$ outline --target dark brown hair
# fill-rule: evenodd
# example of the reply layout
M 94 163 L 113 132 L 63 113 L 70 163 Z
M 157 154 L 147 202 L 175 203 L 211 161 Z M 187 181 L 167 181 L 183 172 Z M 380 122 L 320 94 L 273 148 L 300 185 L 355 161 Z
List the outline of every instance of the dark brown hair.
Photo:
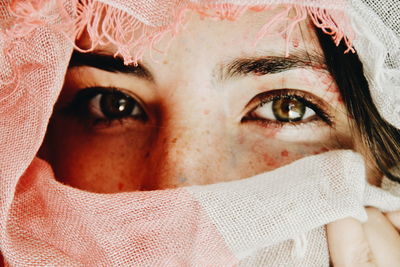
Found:
M 370 151 L 376 165 L 383 174 L 393 181 L 400 182 L 399 169 L 396 173 L 393 168 L 397 167 L 400 163 L 400 130 L 394 127 L 382 118 L 373 102 L 370 92 L 367 80 L 363 74 L 363 65 L 356 53 L 343 53 L 347 48 L 343 42 L 336 46 L 329 35 L 325 34 L 320 30 L 316 29 L 318 37 L 324 53 L 327 66 L 337 84 L 350 117 L 355 119 L 349 121 L 352 129 L 356 130 L 363 143 Z

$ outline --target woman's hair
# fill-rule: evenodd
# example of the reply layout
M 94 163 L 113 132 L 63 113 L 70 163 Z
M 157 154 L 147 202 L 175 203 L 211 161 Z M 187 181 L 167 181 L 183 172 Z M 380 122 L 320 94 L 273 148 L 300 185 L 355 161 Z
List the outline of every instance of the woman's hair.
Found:
M 342 97 L 344 103 L 347 108 L 349 117 L 353 118 L 350 122 L 351 128 L 357 131 L 362 142 L 370 151 L 376 165 L 383 174 L 393 181 L 400 182 L 400 178 L 398 166 L 400 163 L 400 130 L 391 125 L 382 118 L 372 100 L 367 80 L 363 74 L 363 66 L 357 54 L 355 53 L 343 53 L 347 48 L 343 42 L 337 47 L 332 40 L 330 35 L 323 33 L 320 29 L 316 29 L 318 37 L 324 53 L 328 69 L 332 75 L 336 82 Z

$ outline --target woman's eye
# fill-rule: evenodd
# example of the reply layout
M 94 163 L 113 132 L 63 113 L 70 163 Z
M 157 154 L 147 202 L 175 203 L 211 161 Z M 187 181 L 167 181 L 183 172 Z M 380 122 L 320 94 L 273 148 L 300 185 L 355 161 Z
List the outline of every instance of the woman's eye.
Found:
M 138 102 L 131 97 L 121 92 L 115 91 L 105 92 L 99 93 L 89 100 L 88 107 L 88 112 L 97 118 L 106 119 L 119 119 L 127 117 L 133 117 L 137 118 L 144 115 L 143 109 L 139 106 Z
M 312 108 L 308 107 L 305 103 L 294 97 L 291 96 L 287 97 L 283 97 L 260 104 L 256 109 L 252 111 L 252 117 L 263 119 L 280 121 L 281 122 L 295 122 L 305 120 L 310 118 L 316 115 L 316 112 Z
M 303 91 L 290 89 L 281 89 L 279 90 L 269 91 L 258 95 L 253 98 L 248 105 L 253 107 L 242 120 L 242 122 L 252 121 L 256 121 L 267 124 L 276 124 L 281 126 L 286 123 L 291 124 L 300 124 L 318 120 L 323 121 L 332 127 L 333 123 L 331 117 L 329 114 L 327 106 L 324 101 L 315 96 Z
M 118 89 L 112 88 L 103 88 L 96 87 L 92 88 L 87 88 L 80 91 L 76 94 L 72 102 L 63 110 L 77 117 L 92 120 L 95 122 L 110 122 L 114 120 L 119 120 L 127 118 L 131 118 L 137 120 L 145 121 L 147 117 L 146 113 L 137 100 Z

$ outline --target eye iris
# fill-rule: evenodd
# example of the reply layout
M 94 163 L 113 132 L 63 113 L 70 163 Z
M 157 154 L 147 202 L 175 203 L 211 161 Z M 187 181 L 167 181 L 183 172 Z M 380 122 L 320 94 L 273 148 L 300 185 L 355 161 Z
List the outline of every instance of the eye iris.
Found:
M 272 106 L 273 113 L 277 120 L 284 122 L 291 122 L 298 121 L 302 119 L 304 115 L 306 110 L 306 106 L 300 101 L 294 98 L 281 98 L 273 101 Z
M 124 94 L 114 92 L 112 93 L 106 93 L 102 95 L 100 102 L 100 108 L 104 115 L 110 118 L 119 118 L 126 117 L 130 115 L 137 104 L 133 99 L 128 96 Z

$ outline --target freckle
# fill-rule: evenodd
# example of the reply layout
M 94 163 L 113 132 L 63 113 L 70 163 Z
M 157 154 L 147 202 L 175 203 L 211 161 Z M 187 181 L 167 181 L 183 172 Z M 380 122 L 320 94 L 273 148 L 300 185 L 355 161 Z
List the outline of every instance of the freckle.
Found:
M 273 158 L 266 154 L 263 155 L 264 160 L 267 165 L 268 166 L 275 167 L 279 166 L 278 165 L 277 161 Z
M 120 182 L 119 184 L 118 182 L 118 190 L 122 190 L 124 188 L 124 184 Z
M 170 142 L 174 144 L 175 144 L 177 140 L 177 138 L 175 138 Z
M 210 112 L 210 110 L 206 109 L 208 110 L 204 110 L 203 113 L 204 115 L 208 115 Z
M 319 150 L 322 152 L 326 152 L 330 151 L 330 149 L 326 147 L 323 147 Z
M 168 60 L 165 60 L 164 59 L 163 64 L 168 64 Z
M 281 156 L 284 157 L 288 157 L 289 153 L 287 150 L 283 150 L 281 153 Z

